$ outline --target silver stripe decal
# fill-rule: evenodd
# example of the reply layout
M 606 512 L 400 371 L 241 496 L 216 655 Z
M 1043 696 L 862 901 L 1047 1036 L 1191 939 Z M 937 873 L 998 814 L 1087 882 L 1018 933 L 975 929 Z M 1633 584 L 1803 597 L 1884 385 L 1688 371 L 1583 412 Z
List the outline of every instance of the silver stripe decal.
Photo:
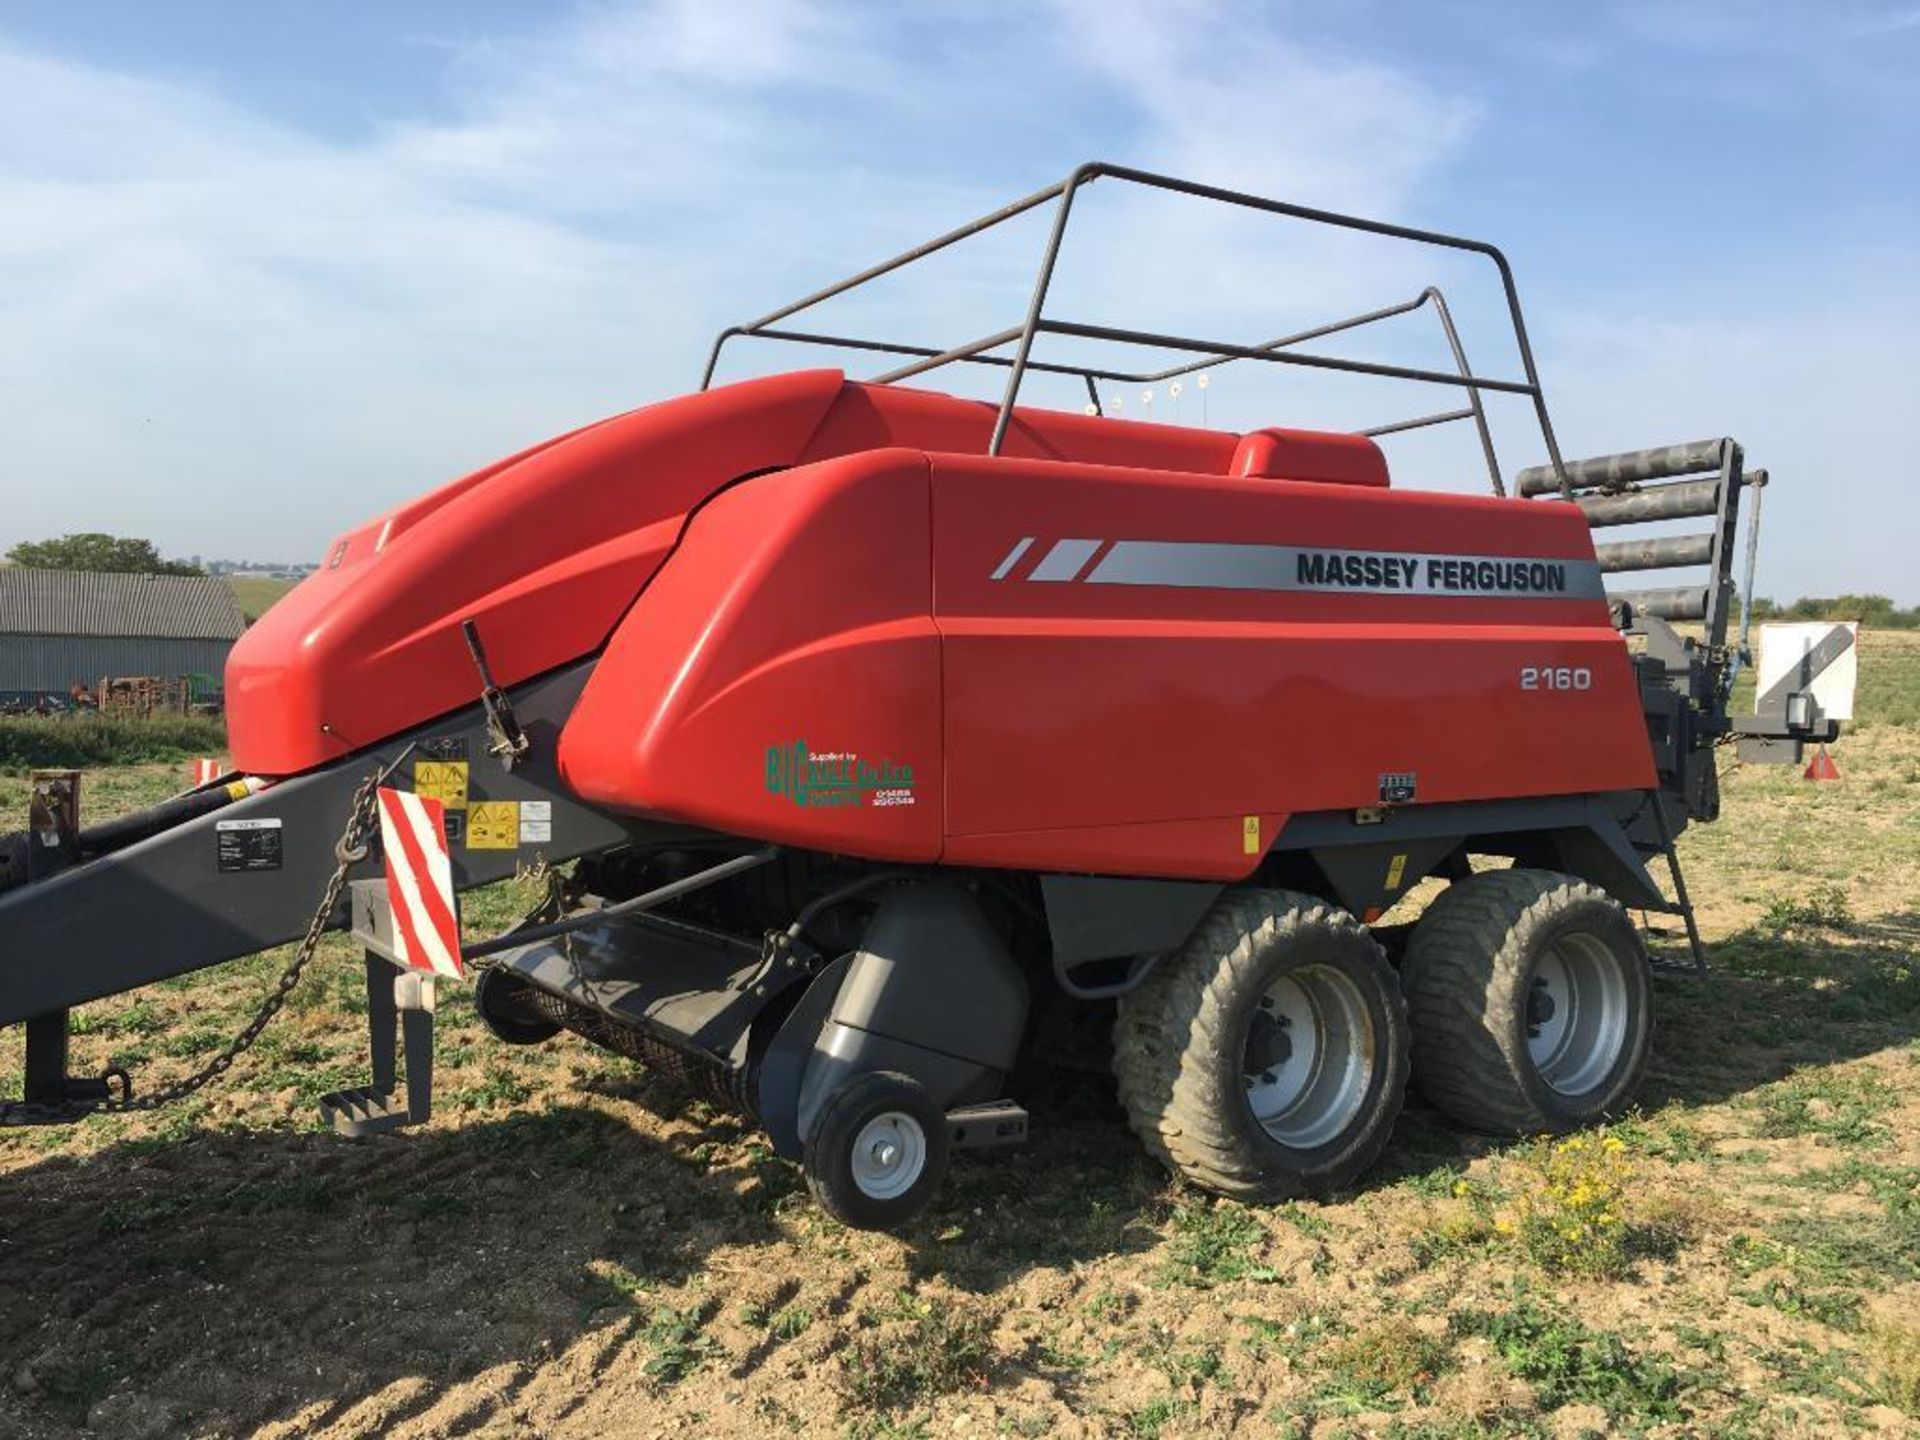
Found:
M 991 574 L 990 580 L 999 581 L 1005 578 L 1032 545 L 1034 537 L 1021 537 L 1012 547 L 1000 564 Z
M 1094 539 L 1062 539 L 1054 544 L 1028 578 L 1034 581 L 1071 582 L 1104 542 Z
M 1604 585 L 1597 561 L 1558 558 L 1364 551 L 1335 548 L 1213 542 L 1134 541 L 1117 541 L 1090 574 L 1086 583 L 1326 593 L 1404 594 L 1519 599 L 1604 599 Z

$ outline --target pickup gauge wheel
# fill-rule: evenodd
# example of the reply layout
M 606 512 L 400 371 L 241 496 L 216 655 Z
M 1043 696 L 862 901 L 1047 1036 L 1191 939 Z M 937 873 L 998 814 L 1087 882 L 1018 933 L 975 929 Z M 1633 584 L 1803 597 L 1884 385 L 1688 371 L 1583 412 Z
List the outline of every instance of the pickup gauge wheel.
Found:
M 1312 897 L 1278 890 L 1242 890 L 1223 897 L 1180 951 L 1168 957 L 1139 988 L 1121 998 L 1115 1033 L 1115 1065 L 1121 1098 L 1136 1133 L 1167 1167 L 1198 1186 L 1239 1199 L 1262 1201 L 1329 1194 L 1348 1185 L 1378 1157 L 1400 1108 L 1408 1073 L 1409 1033 L 1397 981 L 1383 951 L 1352 916 Z
M 896 1072 L 873 1072 L 854 1077 L 830 1097 L 816 1118 L 805 1142 L 803 1170 L 816 1201 L 833 1217 L 853 1228 L 883 1230 L 899 1227 L 922 1213 L 935 1198 L 947 1168 L 950 1142 L 944 1115 L 917 1080 Z

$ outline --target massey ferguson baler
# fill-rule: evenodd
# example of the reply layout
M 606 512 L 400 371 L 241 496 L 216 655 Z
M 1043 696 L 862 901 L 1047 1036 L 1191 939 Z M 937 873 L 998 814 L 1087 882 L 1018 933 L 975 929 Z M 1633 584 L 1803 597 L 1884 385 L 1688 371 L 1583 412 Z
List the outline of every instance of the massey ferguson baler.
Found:
M 1649 1053 L 1649 959 L 1630 909 L 1680 914 L 1704 969 L 1672 840 L 1717 810 L 1714 747 L 1736 734 L 1750 759 L 1788 759 L 1834 729 L 1801 693 L 1765 697 L 1757 718 L 1727 716 L 1746 625 L 1732 576 L 1741 497 L 1764 482 L 1729 439 L 1573 463 L 1560 461 L 1507 264 L 1493 247 L 1097 164 L 1006 209 L 720 337 L 701 391 L 592 425 L 459 480 L 353 531 L 233 649 L 226 685 L 233 774 L 141 815 L 86 828 L 74 776 L 38 776 L 31 825 L 0 853 L 0 1024 L 25 1023 L 27 1092 L 0 1113 L 16 1124 L 164 1103 L 218 1075 L 271 1018 L 328 928 L 349 928 L 366 950 L 374 1083 L 323 1102 L 338 1129 L 361 1134 L 427 1118 L 434 976 L 466 973 L 487 1026 L 511 1044 L 573 1032 L 698 1084 L 754 1116 L 831 1212 L 854 1225 L 895 1225 L 930 1203 L 953 1149 L 1019 1142 L 1029 1121 L 1008 1084 L 1042 1017 L 1072 1005 L 1110 1006 L 1119 1095 L 1147 1147 L 1188 1180 L 1245 1199 L 1324 1193 L 1350 1183 L 1380 1152 L 1409 1083 L 1462 1123 L 1509 1134 L 1575 1128 L 1626 1106 Z M 1046 294 L 1076 194 L 1099 178 L 1486 256 L 1503 280 L 1524 379 L 1476 378 L 1439 292 L 1255 346 L 1088 325 L 1047 316 Z M 946 350 L 785 328 L 796 313 L 1044 204 L 1055 220 L 1025 323 Z M 93 999 L 298 941 L 258 1020 L 204 1070 L 155 1092 L 67 1074 L 68 1011 Z M 1156 385 L 1229 361 L 1307 366 L 1452 387 L 1462 406 L 1364 434 L 1187 428 L 1102 415 L 1101 384 Z M 1392 486 L 1376 436 L 1455 420 L 1475 425 L 1493 494 L 1426 493 Z M 827 345 L 902 362 L 866 384 L 820 368 L 713 388 L 721 346 L 739 336 Z M 1332 357 L 1303 344 L 1425 308 L 1437 317 L 1457 364 L 1432 371 Z M 547 904 L 503 937 L 461 935 L 456 894 L 536 863 L 571 867 Z M 1530 397 L 1549 459 L 1505 492 L 1481 392 Z M 1040 358 L 1040 337 L 1184 353 L 1181 365 L 1148 372 Z M 997 408 L 900 384 L 948 364 L 999 367 L 1008 383 Z M 1084 378 L 1088 414 L 1018 406 L 1031 373 Z M 1368 928 L 1426 877 L 1450 882 L 1407 933 Z M 1606 573 L 1695 566 L 1693 584 L 1609 595 Z M 1595 545 L 1595 529 L 1693 518 L 1705 529 Z

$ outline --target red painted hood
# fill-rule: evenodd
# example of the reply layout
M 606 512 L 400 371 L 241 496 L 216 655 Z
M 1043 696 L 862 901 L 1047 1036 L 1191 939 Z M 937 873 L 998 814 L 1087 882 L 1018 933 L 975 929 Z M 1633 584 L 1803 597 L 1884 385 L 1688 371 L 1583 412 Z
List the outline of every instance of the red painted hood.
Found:
M 677 540 L 687 513 L 719 488 L 744 474 L 793 463 L 843 388 L 840 371 L 794 372 L 686 396 L 597 423 L 499 462 L 389 512 L 334 542 L 321 568 L 281 600 L 235 644 L 225 671 L 230 747 L 237 769 L 278 776 L 312 768 L 478 700 L 479 682 L 461 634 L 461 621 L 476 621 L 498 683 L 510 685 L 596 651 Z
M 857 452 L 902 447 L 937 453 L 985 454 L 996 408 L 936 393 L 848 383 L 837 369 L 787 373 L 681 397 L 595 424 L 511 457 L 393 510 L 334 542 L 320 570 L 272 608 L 233 648 L 226 671 L 229 737 L 235 767 L 253 774 L 285 775 L 316 767 L 477 701 L 481 685 L 461 634 L 462 621 L 475 620 L 497 683 L 511 685 L 598 651 L 679 539 L 689 513 L 716 492 L 745 475 Z M 1022 408 L 1007 434 L 1004 457 L 1119 464 L 1204 475 L 1247 474 L 1381 487 L 1388 479 L 1378 449 L 1364 437 L 1267 430 L 1250 436 Z

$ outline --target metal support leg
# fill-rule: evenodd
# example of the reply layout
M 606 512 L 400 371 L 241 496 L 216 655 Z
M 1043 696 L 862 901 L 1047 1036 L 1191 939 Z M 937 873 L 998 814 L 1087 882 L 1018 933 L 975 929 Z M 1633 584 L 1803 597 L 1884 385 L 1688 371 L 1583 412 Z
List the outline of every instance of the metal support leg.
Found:
M 369 949 L 365 956 L 371 1071 L 371 1085 L 327 1094 L 320 1099 L 322 1113 L 338 1133 L 362 1137 L 430 1120 L 433 1071 L 434 976 L 399 968 Z M 399 1059 L 403 1047 L 405 1058 L 405 1097 L 399 1094 Z
M 1657 793 L 1653 797 L 1654 816 L 1675 893 L 1674 911 L 1682 916 L 1689 942 L 1693 962 L 1691 973 L 1702 978 L 1709 973 L 1708 961 L 1691 902 L 1687 891 L 1672 831 Z
M 434 1024 L 435 982 L 433 975 L 417 972 L 409 972 L 397 976 L 393 983 L 401 1018 L 406 1059 L 407 1124 L 421 1124 L 430 1119 L 434 1058 L 433 1033 Z
M 55 1122 L 72 1117 L 72 1106 L 109 1099 L 113 1089 L 108 1077 L 74 1077 L 69 1075 L 70 1011 L 61 1009 L 26 1020 L 22 1102 L 8 1111 L 14 1123 Z M 80 826 L 80 772 L 72 770 L 34 770 L 30 778 L 30 816 L 25 872 L 29 880 L 44 880 L 77 863 Z M 124 1084 L 124 1071 L 112 1074 Z

